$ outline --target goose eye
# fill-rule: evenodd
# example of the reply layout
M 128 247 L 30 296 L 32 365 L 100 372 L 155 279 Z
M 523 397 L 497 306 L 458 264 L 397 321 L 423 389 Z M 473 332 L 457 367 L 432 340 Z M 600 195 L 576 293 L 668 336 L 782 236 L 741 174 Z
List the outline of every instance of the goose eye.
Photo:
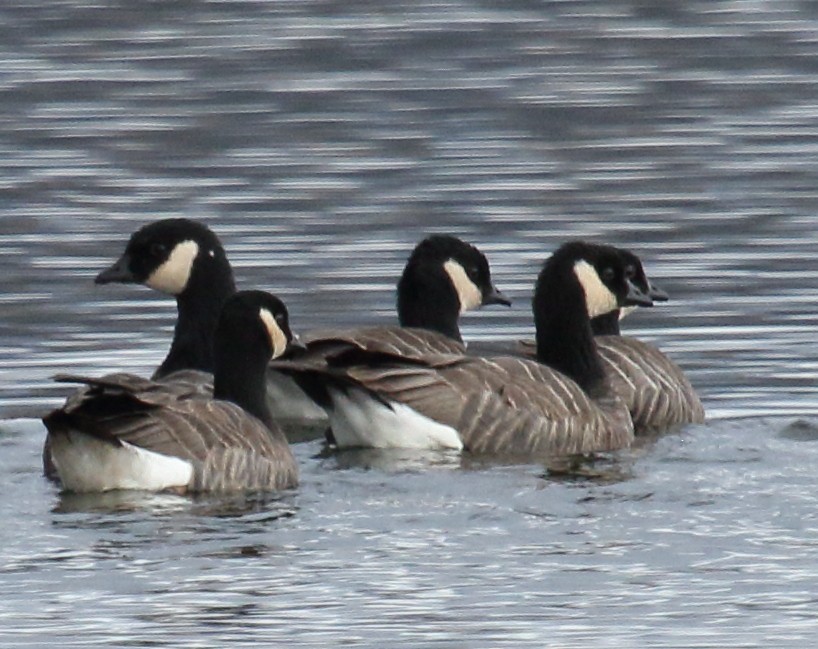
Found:
M 479 269 L 475 266 L 468 266 L 466 269 L 467 274 L 472 281 L 477 281 L 479 277 Z
M 627 265 L 625 269 L 625 273 L 626 277 L 630 279 L 636 276 L 636 269 L 634 265 Z
M 285 318 L 283 314 L 279 313 L 274 316 L 274 317 L 276 321 L 279 325 L 283 325 L 285 321 Z
M 601 279 L 605 282 L 609 282 L 615 279 L 615 272 L 611 267 L 607 267 L 603 269 L 601 275 Z
M 149 254 L 154 257 L 159 257 L 163 256 L 166 252 L 166 246 L 161 243 L 152 243 L 149 247 Z

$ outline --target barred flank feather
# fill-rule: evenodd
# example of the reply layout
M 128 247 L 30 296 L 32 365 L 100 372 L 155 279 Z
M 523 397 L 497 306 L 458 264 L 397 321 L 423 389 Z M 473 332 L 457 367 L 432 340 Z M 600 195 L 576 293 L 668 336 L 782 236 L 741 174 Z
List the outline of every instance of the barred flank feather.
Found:
M 626 404 L 631 415 L 636 434 L 664 431 L 674 426 L 690 423 L 702 423 L 705 418 L 704 408 L 695 390 L 679 366 L 655 347 L 632 337 L 607 335 L 594 337 L 602 360 L 610 387 Z M 533 359 L 536 355 L 536 343 L 532 340 L 520 341 L 519 348 L 521 356 Z
M 309 357 L 330 359 L 340 357 L 354 350 L 362 352 L 392 357 L 403 360 L 421 360 L 430 354 L 464 354 L 465 348 L 463 344 L 455 340 L 431 331 L 408 327 L 382 326 L 374 326 L 347 330 L 320 330 L 311 332 L 302 337 L 303 342 L 307 345 L 310 351 Z
M 698 395 L 680 367 L 655 347 L 631 337 L 601 336 L 596 339 L 600 353 L 605 363 L 613 387 L 629 405 L 636 431 L 647 432 L 663 430 L 676 425 L 704 422 L 705 412 Z
M 549 456 L 609 450 L 625 447 L 632 442 L 633 429 L 627 409 L 618 397 L 592 401 L 573 381 L 558 372 L 536 362 L 513 358 L 488 359 L 451 354 L 424 354 L 416 346 L 409 357 L 397 357 L 392 362 L 371 336 L 359 347 L 353 334 L 347 334 L 343 345 L 337 337 L 333 342 L 333 355 L 341 358 L 353 348 L 360 352 L 365 343 L 371 363 L 340 367 L 311 362 L 288 362 L 283 370 L 298 376 L 302 373 L 319 374 L 327 382 L 349 382 L 369 391 L 383 401 L 403 404 L 430 419 L 453 428 L 460 435 L 465 449 L 480 454 L 534 455 Z M 385 347 L 393 354 L 394 348 L 391 342 Z

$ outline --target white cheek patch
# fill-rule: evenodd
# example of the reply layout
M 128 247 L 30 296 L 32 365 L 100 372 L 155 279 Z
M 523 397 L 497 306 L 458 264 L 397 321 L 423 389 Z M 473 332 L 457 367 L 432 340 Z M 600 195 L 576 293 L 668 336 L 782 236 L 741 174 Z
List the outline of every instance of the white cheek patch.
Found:
M 259 316 L 266 328 L 271 342 L 273 359 L 277 358 L 283 354 L 287 347 L 288 342 L 286 336 L 278 324 L 271 312 L 264 308 L 259 309 Z
M 574 272 L 584 290 L 587 310 L 590 318 L 606 314 L 618 308 L 617 298 L 602 282 L 595 268 L 583 259 L 575 263 Z
M 620 321 L 635 311 L 639 307 L 631 306 L 626 307 L 622 307 L 620 310 L 619 319 Z
M 460 313 L 477 308 L 482 304 L 482 294 L 480 290 L 467 275 L 463 267 L 457 262 L 453 260 L 449 260 L 444 264 L 444 268 L 449 276 L 456 291 L 460 302 Z
M 191 274 L 193 264 L 199 252 L 199 245 L 194 241 L 187 240 L 176 245 L 166 261 L 160 266 L 146 279 L 145 284 L 150 288 L 173 295 L 178 295 L 184 291 Z

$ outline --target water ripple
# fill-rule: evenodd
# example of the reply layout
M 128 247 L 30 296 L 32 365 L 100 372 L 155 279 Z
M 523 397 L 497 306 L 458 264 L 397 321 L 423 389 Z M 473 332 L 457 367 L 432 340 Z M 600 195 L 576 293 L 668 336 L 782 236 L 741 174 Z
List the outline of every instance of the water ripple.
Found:
M 5 287 L 0 337 L 0 512 L 13 523 L 0 530 L 0 645 L 12 647 L 44 644 L 178 647 L 263 645 L 444 646 L 808 646 L 814 638 L 816 504 L 813 490 L 816 354 L 813 307 L 816 290 L 814 54 L 818 11 L 797 0 L 508 2 L 499 7 L 471 0 L 395 3 L 294 1 L 124 4 L 11 0 L 0 7 L 0 103 L 3 115 L 0 232 Z M 484 311 L 463 321 L 467 339 L 531 336 L 530 295 L 539 263 L 560 241 L 580 236 L 634 248 L 672 301 L 631 317 L 628 331 L 661 347 L 683 366 L 704 398 L 712 422 L 583 467 L 487 466 L 445 454 L 367 453 L 324 456 L 314 444 L 295 445 L 305 480 L 298 492 L 274 499 L 202 500 L 135 494 L 87 498 L 61 496 L 38 475 L 42 426 L 10 416 L 39 416 L 68 393 L 48 378 L 59 370 L 95 374 L 119 369 L 148 374 L 166 353 L 175 311 L 169 300 L 136 287 L 92 285 L 93 276 L 116 258 L 136 224 L 171 215 L 201 218 L 222 236 L 241 286 L 263 286 L 285 296 L 297 329 L 394 321 L 394 285 L 408 251 L 425 232 L 454 232 L 485 248 L 499 286 L 515 299 L 513 309 Z

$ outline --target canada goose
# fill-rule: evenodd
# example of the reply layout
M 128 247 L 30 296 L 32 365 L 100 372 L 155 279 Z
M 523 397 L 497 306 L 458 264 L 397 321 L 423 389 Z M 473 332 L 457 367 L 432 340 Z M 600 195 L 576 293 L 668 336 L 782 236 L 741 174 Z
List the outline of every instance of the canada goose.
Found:
M 597 348 L 604 363 L 612 390 L 618 394 L 628 406 L 636 435 L 660 432 L 678 425 L 703 422 L 705 418 L 704 408 L 695 390 L 680 367 L 657 348 L 638 339 L 620 335 L 620 320 L 635 307 L 615 310 L 592 319 L 592 328 L 596 337 Z M 668 295 L 648 280 L 640 259 L 631 251 L 619 248 L 619 253 L 626 265 L 626 272 L 636 286 L 656 301 L 667 301 Z M 533 340 L 521 341 L 516 352 L 527 358 L 535 358 L 537 346 Z
M 265 399 L 265 376 L 269 360 L 286 352 L 293 340 L 285 307 L 279 299 L 261 291 L 242 291 L 228 298 L 218 319 L 214 339 L 214 378 L 213 397 L 202 391 L 200 381 L 149 380 L 126 374 L 114 374 L 98 378 L 62 375 L 55 378 L 60 381 L 84 384 L 88 387 L 42 419 L 48 430 L 52 458 L 64 490 L 79 492 L 99 492 L 120 489 L 192 492 L 283 489 L 297 485 L 297 466 L 283 432 L 274 421 Z
M 488 304 L 502 304 L 507 306 L 512 303 L 493 284 L 488 262 L 484 254 L 475 247 L 454 236 L 437 234 L 426 237 L 416 245 L 409 257 L 397 285 L 397 309 L 399 326 L 387 325 L 315 331 L 306 333 L 303 341 L 309 346 L 311 342 L 310 362 L 323 366 L 327 355 L 334 355 L 333 349 L 360 348 L 374 354 L 381 353 L 404 358 L 413 358 L 429 353 L 442 353 L 461 354 L 465 351 L 459 328 L 459 318 L 462 313 Z M 327 441 L 336 443 L 331 427 L 326 432 Z M 323 406 L 322 398 L 311 395 Z
M 624 263 L 615 248 L 577 242 L 560 247 L 546 262 L 540 274 L 533 302 L 537 332 L 537 357 L 540 363 L 512 357 L 488 358 L 462 355 L 462 349 L 418 350 L 390 349 L 342 334 L 309 341 L 307 359 L 273 363 L 294 376 L 307 393 L 327 410 L 337 446 L 452 448 L 478 453 L 538 455 L 582 453 L 626 447 L 634 436 L 628 409 L 608 388 L 603 364 L 597 353 L 589 318 L 625 306 L 650 302 L 625 276 Z
M 690 423 L 704 423 L 705 411 L 698 395 L 680 367 L 656 347 L 632 337 L 620 336 L 618 317 L 607 335 L 600 335 L 597 339 L 598 347 L 603 358 L 614 390 L 628 403 L 637 435 L 664 431 L 675 426 Z M 633 281 L 650 295 L 654 301 L 667 301 L 668 295 L 649 280 L 646 275 L 640 259 L 631 251 L 619 248 L 620 252 L 634 276 Z

